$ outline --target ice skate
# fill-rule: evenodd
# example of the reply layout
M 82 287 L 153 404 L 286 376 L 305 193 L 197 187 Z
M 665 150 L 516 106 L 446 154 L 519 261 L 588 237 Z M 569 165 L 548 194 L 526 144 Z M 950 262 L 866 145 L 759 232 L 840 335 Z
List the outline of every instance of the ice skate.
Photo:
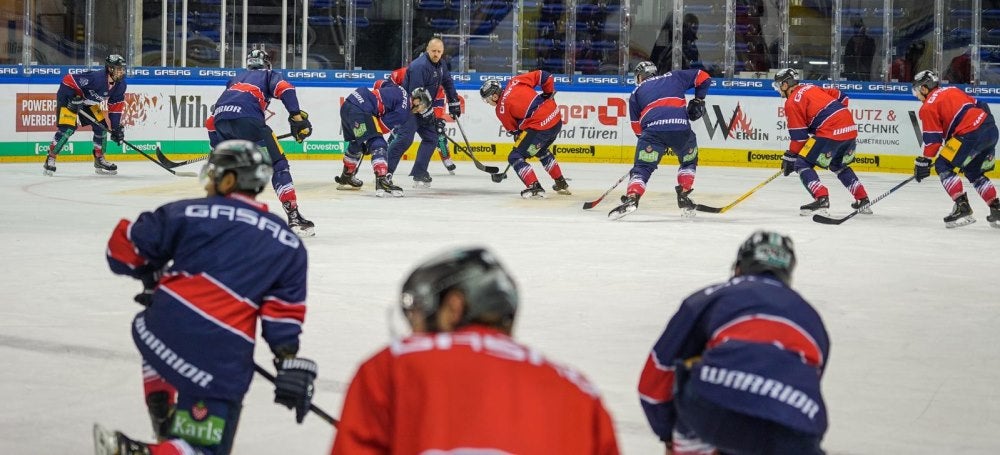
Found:
M 336 190 L 359 190 L 363 185 L 363 181 L 356 178 L 354 173 L 348 173 L 347 169 L 344 168 L 341 175 L 333 178 L 338 185 Z
M 829 203 L 828 196 L 820 196 L 810 203 L 800 206 L 800 216 L 809 216 L 816 215 L 829 216 Z
M 991 227 L 1000 229 L 1000 199 L 994 199 L 994 201 L 989 205 L 991 214 L 987 216 L 987 220 L 990 224 Z
M 622 204 L 614 208 L 608 213 L 608 217 L 614 220 L 620 219 L 626 215 L 637 210 L 640 195 L 633 193 L 621 196 Z
M 569 191 L 569 185 L 563 176 L 556 179 L 552 189 L 558 193 L 564 195 L 569 195 L 573 194 Z
M 682 210 L 682 216 L 688 217 L 692 217 L 696 215 L 695 209 L 696 205 L 689 197 L 690 193 L 694 191 L 691 189 L 684 191 L 681 186 L 677 185 L 675 189 L 677 196 L 678 207 Z
M 973 212 L 970 205 L 966 194 L 963 194 L 955 199 L 952 212 L 943 219 L 947 228 L 955 228 L 975 223 L 975 219 L 972 215 Z M 993 210 L 991 206 L 991 212 Z
M 388 175 L 383 176 L 376 177 L 376 197 L 384 197 L 388 196 L 395 197 L 403 197 L 403 189 L 393 183 Z
M 414 184 L 414 188 L 430 188 L 432 179 L 428 174 L 423 176 L 414 176 L 413 179 Z
M 852 208 L 858 211 L 859 214 L 872 215 L 873 213 L 870 206 L 870 199 L 866 197 L 861 199 L 857 200 L 851 204 Z
M 541 199 L 545 197 L 545 191 L 537 181 L 528 187 L 520 193 L 521 197 L 525 199 Z
M 282 205 L 286 212 L 288 220 L 288 225 L 293 232 L 300 237 L 312 237 L 316 235 L 314 230 L 315 224 L 311 221 L 304 218 L 300 213 L 297 206 L 289 201 L 287 202 L 283 202 Z
M 50 176 L 54 175 L 56 171 L 56 157 L 51 155 L 47 155 L 46 161 L 43 165 L 43 175 Z
M 120 432 L 107 430 L 100 425 L 95 423 L 93 427 L 93 433 L 94 451 L 95 455 L 149 455 L 150 452 L 147 444 L 131 440 Z
M 117 175 L 117 166 L 114 164 L 106 160 L 105 156 L 102 154 L 100 155 L 94 155 L 94 163 L 95 173 L 99 175 Z
M 457 167 L 454 163 L 452 159 L 449 157 L 443 157 L 442 155 L 442 162 L 448 171 L 451 175 L 455 175 L 455 172 L 454 172 Z

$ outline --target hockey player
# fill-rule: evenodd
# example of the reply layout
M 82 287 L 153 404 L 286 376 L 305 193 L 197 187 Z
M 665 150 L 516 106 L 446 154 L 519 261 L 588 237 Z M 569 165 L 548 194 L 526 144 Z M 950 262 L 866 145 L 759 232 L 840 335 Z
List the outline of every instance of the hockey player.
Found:
M 450 174 L 454 175 L 454 171 L 457 167 L 451 157 L 448 147 L 448 141 L 445 132 L 445 122 L 447 98 L 443 87 L 439 87 L 438 91 L 433 100 L 433 112 L 435 119 L 435 129 L 438 133 L 437 142 L 437 149 L 442 163 L 446 168 Z M 407 72 L 407 67 L 402 67 L 391 72 L 388 79 L 381 79 L 376 81 L 373 88 L 377 89 L 390 84 L 402 86 Z
M 349 387 L 331 454 L 337 455 L 480 453 L 499 454 L 618 454 L 618 449 L 612 422 L 595 387 L 578 372 L 548 360 L 537 351 L 514 340 L 510 335 L 519 304 L 518 290 L 508 273 L 490 252 L 481 248 L 460 248 L 446 252 L 418 266 L 402 286 L 401 307 L 415 334 L 397 340 L 361 365 Z
M 244 397 L 254 373 L 253 355 L 258 319 L 263 337 L 276 358 L 275 402 L 295 409 L 297 422 L 301 423 L 310 406 L 317 366 L 313 361 L 296 357 L 305 314 L 307 255 L 303 242 L 288 229 L 288 225 L 254 198 L 265 188 L 273 170 L 269 155 L 250 141 L 232 140 L 221 142 L 211 153 L 201 175 L 207 197 L 177 201 L 141 214 L 134 222 L 120 220 L 107 245 L 107 259 L 112 272 L 141 279 L 146 290 L 135 299 L 148 307 L 132 321 L 132 337 L 143 359 L 143 376 L 146 401 L 158 443 L 144 443 L 94 425 L 95 450 L 99 454 L 131 455 L 144 454 L 227 454 L 231 451 Z
M 995 168 L 995 150 L 998 139 L 998 130 L 987 103 L 976 100 L 957 87 L 940 87 L 938 75 L 932 71 L 925 70 L 918 73 L 913 81 L 912 92 L 922 103 L 919 113 L 923 134 L 923 154 L 915 159 L 914 175 L 918 182 L 929 176 L 932 162 L 945 190 L 955 203 L 952 212 L 943 219 L 947 227 L 952 228 L 974 223 L 973 213 L 959 175 L 955 174 L 955 167 L 964 174 L 990 208 L 990 214 L 987 219 L 992 227 L 1000 229 L 1000 200 L 993 184 L 985 173 Z
M 667 446 L 667 453 L 675 455 L 756 454 L 822 454 L 820 442 L 827 428 L 827 415 L 820 384 L 829 356 L 830 342 L 820 315 L 790 285 L 796 259 L 791 238 L 772 232 L 756 231 L 739 248 L 731 280 L 702 289 L 686 298 L 655 344 L 645 363 L 638 386 L 641 405 L 654 432 Z
M 444 42 L 438 38 L 431 38 L 428 43 L 425 51 L 409 65 L 401 85 L 408 94 L 419 87 L 423 87 L 429 94 L 437 94 L 442 87 L 446 95 L 449 114 L 456 120 L 461 116 L 461 104 L 447 65 L 442 59 L 444 52 Z M 429 187 L 432 180 L 427 170 L 430 159 L 439 142 L 439 134 L 437 128 L 437 120 L 433 115 L 425 116 L 414 115 L 403 125 L 396 130 L 389 145 L 388 171 L 393 174 L 403 154 L 412 144 L 414 134 L 419 134 L 421 140 L 413 166 L 409 175 L 413 178 L 415 187 Z
M 282 73 L 272 70 L 266 51 L 255 49 L 248 54 L 246 64 L 248 71 L 230 80 L 226 89 L 216 102 L 213 113 L 215 130 L 219 140 L 240 139 L 251 141 L 266 149 L 273 163 L 274 171 L 271 183 L 287 215 L 289 225 L 296 234 L 303 237 L 315 236 L 315 224 L 301 216 L 288 160 L 272 129 L 265 122 L 265 110 L 273 98 L 280 99 L 289 114 L 288 120 L 291 134 L 300 143 L 312 133 L 312 126 L 307 113 L 301 110 L 294 86 L 283 79 Z
M 121 55 L 113 54 L 106 57 L 104 69 L 65 75 L 56 95 L 57 101 L 57 131 L 49 146 L 46 160 L 43 166 L 43 174 L 51 176 L 56 172 L 56 158 L 76 130 L 77 126 L 91 126 L 93 133 L 93 152 L 95 173 L 105 175 L 117 175 L 117 166 L 106 159 L 104 148 L 109 120 L 111 140 L 120 145 L 125 137 L 121 119 L 125 106 L 124 100 L 127 87 L 125 80 L 126 66 L 125 60 Z M 107 115 L 102 111 L 101 104 L 107 102 Z M 81 109 L 86 111 L 86 115 L 77 115 Z
M 672 151 L 678 157 L 679 165 L 675 189 L 678 205 L 685 216 L 693 216 L 695 205 L 689 196 L 692 191 L 698 162 L 697 135 L 691 130 L 690 121 L 700 119 L 705 113 L 704 101 L 712 80 L 707 72 L 697 69 L 677 70 L 657 77 L 658 68 L 651 62 L 645 61 L 637 64 L 635 70 L 637 87 L 633 91 L 628 102 L 632 128 L 638 138 L 634 160 L 626 195 L 622 196 L 622 204 L 610 212 L 609 216 L 617 219 L 635 210 L 650 178 L 664 155 Z M 686 103 L 685 91 L 695 88 L 695 97 Z
M 543 198 L 545 193 L 532 168 L 525 160 L 533 156 L 538 158 L 547 172 L 555 181 L 552 189 L 560 194 L 570 195 L 569 186 L 555 157 L 549 150 L 562 128 L 562 119 L 556 102 L 551 99 L 555 92 L 553 75 L 545 71 L 537 70 L 511 77 L 503 88 L 498 80 L 485 80 L 480 89 L 480 95 L 486 103 L 493 107 L 502 127 L 514 140 L 514 146 L 507 159 L 511 166 L 526 186 L 521 192 L 522 198 Z M 542 89 L 541 93 L 536 92 L 535 87 Z
M 864 214 L 872 214 L 866 189 L 849 165 L 854 159 L 856 145 L 857 127 L 847 106 L 849 101 L 848 97 L 835 88 L 824 88 L 810 84 L 799 84 L 799 74 L 793 69 L 786 67 L 775 74 L 772 86 L 785 100 L 784 110 L 787 121 L 790 139 L 789 147 L 782 157 L 781 167 L 784 177 L 796 172 L 814 201 L 800 207 L 800 215 L 807 216 L 816 213 L 827 214 L 829 206 L 828 189 L 822 184 L 814 167 L 826 168 L 835 173 L 840 181 L 851 193 L 855 200 L 850 206 Z
M 364 154 L 372 154 L 371 162 L 376 178 L 376 197 L 388 196 L 403 197 L 403 189 L 393 183 L 388 172 L 387 155 L 387 144 L 383 135 L 405 123 L 413 113 L 421 115 L 432 115 L 432 101 L 429 94 L 422 87 L 415 89 L 411 97 L 399 86 L 392 84 L 375 89 L 358 88 L 347 97 L 341 107 L 340 114 L 344 136 L 349 144 L 343 158 L 343 167 L 342 174 L 335 178 L 339 189 L 359 189 L 364 183 L 355 177 Z

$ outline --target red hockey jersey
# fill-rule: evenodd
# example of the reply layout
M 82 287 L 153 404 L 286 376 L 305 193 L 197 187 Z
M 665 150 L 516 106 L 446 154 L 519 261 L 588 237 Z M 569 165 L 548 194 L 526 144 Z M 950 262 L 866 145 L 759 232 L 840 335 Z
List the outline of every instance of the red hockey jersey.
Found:
M 456 332 L 413 336 L 396 341 L 363 364 L 350 385 L 332 451 L 333 455 L 457 453 L 460 448 L 470 453 L 555 454 L 619 454 L 612 422 L 596 390 L 580 373 L 549 361 L 536 351 L 491 328 L 472 325 Z
M 553 127 L 555 123 L 562 121 L 557 104 L 550 98 L 543 98 L 535 91 L 535 87 L 540 87 L 543 93 L 554 93 L 554 78 L 550 73 L 540 70 L 530 72 L 515 76 L 508 81 L 497 103 L 495 110 L 497 116 L 506 131 L 545 130 Z
M 791 90 L 785 101 L 784 109 L 788 124 L 790 139 L 789 150 L 793 153 L 799 153 L 811 135 L 818 137 L 840 141 L 855 139 L 857 135 L 857 127 L 847 107 L 849 99 L 836 88 L 824 88 L 809 84 L 799 84 Z
M 988 114 L 976 105 L 976 100 L 956 87 L 945 87 L 932 90 L 925 99 L 920 109 L 919 114 L 922 126 L 923 150 L 923 156 L 934 159 L 943 142 L 955 136 L 962 135 L 977 129 L 987 118 Z

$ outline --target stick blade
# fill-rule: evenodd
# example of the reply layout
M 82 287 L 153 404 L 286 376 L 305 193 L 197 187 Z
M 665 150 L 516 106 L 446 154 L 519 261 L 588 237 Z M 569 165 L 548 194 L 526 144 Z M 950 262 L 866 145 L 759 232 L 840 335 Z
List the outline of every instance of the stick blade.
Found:
M 603 197 L 594 201 L 586 202 L 584 203 L 582 207 L 585 211 L 591 209 L 600 203 L 603 199 Z
M 497 174 L 501 171 L 498 167 L 492 166 L 486 166 L 484 165 L 482 170 L 488 173 L 493 174 Z
M 833 218 L 822 215 L 816 214 L 812 218 L 813 221 L 823 224 L 832 225 L 837 225 L 841 224 L 851 217 L 849 216 L 842 218 Z
M 716 207 L 707 206 L 700 204 L 696 204 L 695 209 L 695 210 L 703 212 L 712 213 L 722 213 L 722 208 Z

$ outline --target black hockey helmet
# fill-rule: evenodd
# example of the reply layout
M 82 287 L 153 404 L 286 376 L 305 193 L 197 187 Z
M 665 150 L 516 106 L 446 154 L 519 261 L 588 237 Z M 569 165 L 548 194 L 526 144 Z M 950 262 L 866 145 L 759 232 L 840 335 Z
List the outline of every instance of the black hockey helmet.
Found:
M 636 85 L 640 84 L 643 81 L 658 74 L 658 69 L 654 63 L 650 61 L 642 61 L 637 64 L 634 69 L 636 81 Z
M 118 54 L 109 54 L 105 60 L 105 69 L 108 75 L 110 75 L 115 82 L 119 81 L 124 78 L 126 69 L 126 62 L 125 58 Z
M 479 92 L 484 101 L 489 99 L 494 95 L 498 95 L 502 92 L 502 88 L 501 84 L 498 80 L 494 79 L 489 79 L 484 81 L 480 88 Z
M 417 109 L 413 112 L 423 116 L 427 114 L 433 107 L 433 102 L 429 92 L 423 87 L 417 87 L 412 91 L 411 96 L 413 101 L 419 103 L 419 107 L 415 105 L 411 105 L 411 107 Z
M 940 79 L 938 75 L 933 70 L 923 70 L 916 74 L 912 82 L 912 91 L 913 95 L 919 97 L 919 87 L 925 87 L 929 90 L 933 90 L 939 87 Z
M 796 259 L 792 239 L 776 232 L 760 230 L 750 235 L 739 248 L 736 260 L 733 265 L 735 275 L 754 275 L 767 273 L 771 274 L 789 286 L 791 280 L 791 276 L 796 264 Z
M 271 69 L 271 63 L 268 55 L 266 51 L 262 49 L 254 49 L 247 55 L 246 64 L 246 68 L 251 70 L 262 69 Z
M 211 181 L 218 185 L 226 173 L 233 172 L 236 176 L 236 190 L 254 194 L 258 194 L 269 184 L 273 171 L 271 159 L 268 153 L 252 142 L 244 140 L 227 140 L 218 144 L 212 151 L 206 164 L 201 171 L 201 177 L 204 183 Z
M 782 83 L 787 83 L 789 87 L 793 87 L 798 84 L 800 77 L 798 72 L 791 68 L 786 68 L 778 71 L 774 76 L 774 80 L 772 83 L 773 90 L 780 92 L 780 87 Z
M 464 293 L 466 308 L 459 326 L 477 322 L 509 330 L 513 323 L 519 303 L 518 291 L 512 278 L 491 252 L 481 247 L 467 247 L 450 250 L 434 257 L 420 265 L 411 273 L 402 286 L 401 305 L 403 312 L 408 315 L 417 310 L 424 317 L 430 330 L 437 331 L 436 316 L 441 304 L 442 297 L 450 290 L 457 290 Z

